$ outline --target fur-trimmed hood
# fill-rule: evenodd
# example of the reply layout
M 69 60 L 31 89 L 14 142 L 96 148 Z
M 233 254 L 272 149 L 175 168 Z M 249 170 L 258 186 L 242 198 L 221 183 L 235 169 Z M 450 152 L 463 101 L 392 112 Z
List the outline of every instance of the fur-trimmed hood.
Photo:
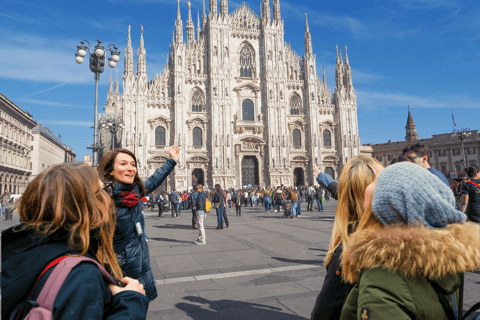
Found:
M 399 271 L 403 273 L 408 273 L 412 276 L 422 276 L 429 279 L 474 270 L 480 268 L 480 225 L 470 222 L 461 224 L 452 224 L 443 229 L 437 229 L 408 225 L 394 225 L 376 229 L 363 230 L 353 233 L 344 247 L 342 258 L 343 279 L 349 283 L 356 283 L 358 271 L 381 265 L 386 268 Z

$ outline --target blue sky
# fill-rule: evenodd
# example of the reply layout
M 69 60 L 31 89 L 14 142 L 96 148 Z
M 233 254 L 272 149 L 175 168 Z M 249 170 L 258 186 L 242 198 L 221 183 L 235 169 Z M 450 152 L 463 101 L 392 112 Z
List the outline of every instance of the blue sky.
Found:
M 408 104 L 411 110 L 420 138 L 451 131 L 453 127 L 451 113 L 452 107 L 458 127 L 479 129 L 480 111 L 480 94 L 478 76 L 480 71 L 480 4 L 476 1 L 435 0 L 345 1 L 304 1 L 280 0 L 285 27 L 285 39 L 302 56 L 304 52 L 304 12 L 308 13 L 314 51 L 317 55 L 317 72 L 321 73 L 321 66 L 325 64 L 328 88 L 334 90 L 335 45 L 348 46 L 348 53 L 353 72 L 353 82 L 357 95 L 359 131 L 361 144 L 404 140 Z M 94 44 L 98 38 L 106 44 L 115 43 L 122 53 L 116 69 L 121 80 L 128 25 L 132 25 L 132 41 L 135 53 L 138 48 L 141 24 L 144 28 L 144 36 L 147 55 L 147 73 L 150 80 L 163 68 L 174 28 L 177 0 L 41 1 L 3 0 L 0 15 L 0 91 L 15 103 L 32 114 L 36 120 L 47 126 L 76 152 L 78 160 L 92 152 L 85 147 L 93 142 L 94 78 L 86 63 L 77 66 L 73 58 L 80 40 L 85 39 Z M 105 104 L 110 70 L 108 66 L 100 81 L 99 94 L 99 112 Z M 192 0 L 192 11 L 196 25 L 196 12 L 202 8 L 201 0 Z M 181 10 L 184 26 L 187 18 L 187 0 L 181 0 Z M 259 1 L 246 0 L 247 4 L 259 14 Z M 229 0 L 229 12 L 233 11 L 241 2 Z

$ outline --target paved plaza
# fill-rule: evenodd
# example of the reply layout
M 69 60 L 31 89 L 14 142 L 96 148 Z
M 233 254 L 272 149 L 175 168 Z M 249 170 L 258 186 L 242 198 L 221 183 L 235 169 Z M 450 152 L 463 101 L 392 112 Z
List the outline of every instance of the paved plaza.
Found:
M 204 247 L 193 244 L 199 233 L 191 228 L 191 210 L 183 211 L 180 218 L 171 218 L 170 212 L 166 212 L 163 219 L 159 220 L 155 211 L 145 208 L 146 232 L 150 239 L 149 244 L 153 273 L 157 283 L 158 298 L 150 304 L 147 319 L 177 320 L 188 319 L 309 319 L 316 298 L 321 288 L 326 271 L 322 265 L 329 243 L 337 201 L 331 200 L 325 202 L 325 212 L 307 212 L 305 202 L 302 206 L 302 218 L 292 219 L 282 219 L 282 213 L 265 213 L 262 207 L 242 207 L 242 217 L 236 217 L 234 208 L 226 210 L 231 227 L 223 230 L 215 230 L 217 225 L 215 212 L 210 214 L 205 220 L 207 243 Z M 480 270 L 475 273 L 467 273 L 465 277 L 465 287 L 464 308 L 469 308 L 480 295 Z M 1 230 L 15 223 L 2 221 Z

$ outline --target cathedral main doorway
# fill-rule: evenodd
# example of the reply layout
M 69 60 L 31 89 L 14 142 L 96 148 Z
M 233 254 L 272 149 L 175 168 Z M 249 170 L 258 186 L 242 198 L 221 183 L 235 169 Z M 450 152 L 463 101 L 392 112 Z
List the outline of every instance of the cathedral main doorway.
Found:
M 302 186 L 305 184 L 304 173 L 303 169 L 301 168 L 295 168 L 294 173 L 294 186 Z
M 258 161 L 256 157 L 254 156 L 244 156 L 242 162 L 242 185 L 245 186 L 258 186 L 259 184 L 259 178 L 258 174 L 259 170 Z
M 201 169 L 194 169 L 192 173 L 192 185 L 194 186 L 200 184 L 203 186 L 204 184 L 204 171 Z

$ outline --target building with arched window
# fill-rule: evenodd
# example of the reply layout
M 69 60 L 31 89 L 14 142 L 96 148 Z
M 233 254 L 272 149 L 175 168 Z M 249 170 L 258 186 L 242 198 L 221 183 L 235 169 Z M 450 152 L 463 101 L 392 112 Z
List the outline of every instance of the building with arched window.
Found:
M 313 167 L 327 168 L 337 176 L 346 161 L 359 153 L 360 140 L 358 136 L 356 99 L 347 52 L 336 48 L 335 93 L 327 86 L 325 72 L 318 72 L 317 63 L 332 63 L 333 61 L 316 61 L 308 21 L 306 21 L 304 55 L 300 56 L 284 39 L 284 23 L 281 17 L 280 0 L 262 0 L 262 12 L 260 16 L 244 3 L 229 13 L 228 1 L 210 2 L 209 12 L 204 11 L 196 29 L 191 18 L 191 4 L 188 8 L 188 19 L 184 25 L 180 3 L 175 23 L 174 39 L 171 44 L 167 64 L 150 80 L 146 72 L 146 51 L 141 27 L 138 51 L 138 58 L 135 63 L 130 26 L 128 32 L 122 93 L 111 83 L 107 96 L 106 113 L 118 113 L 126 123 L 120 140 L 122 146 L 134 152 L 138 159 L 138 173 L 143 178 L 147 178 L 168 159 L 168 148 L 172 145 L 180 145 L 181 153 L 178 164 L 167 182 L 167 189 L 184 190 L 201 180 L 209 187 L 218 183 L 226 187 L 313 184 Z

